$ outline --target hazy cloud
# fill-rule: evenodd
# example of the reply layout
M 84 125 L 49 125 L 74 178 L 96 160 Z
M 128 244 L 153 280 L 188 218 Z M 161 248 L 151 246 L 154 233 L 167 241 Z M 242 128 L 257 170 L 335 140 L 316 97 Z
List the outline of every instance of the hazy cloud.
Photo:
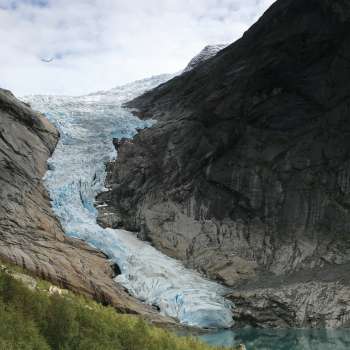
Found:
M 248 27 L 275 1 L 272 0 L 73 0 L 0 0 L 0 37 L 1 43 L 0 66 L 0 86 L 11 89 L 17 94 L 40 93 L 79 94 L 113 87 L 119 84 L 156 74 L 177 71 L 184 67 L 191 58 L 207 44 L 229 43 L 239 38 Z

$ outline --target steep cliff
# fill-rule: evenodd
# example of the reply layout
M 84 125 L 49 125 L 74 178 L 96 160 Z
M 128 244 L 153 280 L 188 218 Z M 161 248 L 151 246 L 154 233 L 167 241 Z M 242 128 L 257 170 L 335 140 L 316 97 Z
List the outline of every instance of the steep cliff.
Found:
M 154 311 L 132 298 L 120 287 L 112 279 L 115 273 L 106 256 L 91 248 L 81 241 L 67 238 L 64 234 L 58 221 L 53 214 L 50 205 L 50 201 L 42 180 L 47 168 L 47 160 L 53 151 L 58 140 L 58 132 L 46 119 L 43 115 L 35 112 L 27 105 L 19 101 L 8 91 L 0 89 L 0 258 L 20 265 L 37 275 L 50 280 L 64 287 L 93 297 L 105 303 L 113 305 L 121 311 L 143 314 L 156 321 L 160 322 L 167 321 Z
M 100 196 L 99 200 L 108 204 L 102 211 L 109 214 L 109 221 L 101 223 L 137 231 L 161 250 L 212 278 L 233 286 L 241 285 L 243 280 L 268 280 L 276 276 L 287 276 L 296 272 L 301 276 L 320 269 L 320 274 L 309 274 L 316 284 L 321 279 L 322 270 L 331 267 L 339 272 L 337 282 L 330 292 L 344 288 L 343 296 L 337 302 L 340 310 L 337 316 L 326 314 L 323 319 L 338 317 L 340 322 L 330 322 L 333 326 L 349 325 L 350 297 L 346 285 L 349 281 L 350 243 L 350 138 L 349 113 L 350 99 L 348 78 L 350 74 L 350 2 L 343 0 L 278 0 L 242 38 L 195 68 L 130 102 L 128 106 L 136 109 L 141 118 L 153 118 L 158 121 L 154 126 L 139 133 L 131 142 L 123 140 L 116 142 L 119 156 L 116 162 L 109 166 L 108 186 L 113 190 Z M 307 321 L 311 311 L 307 307 L 301 317 L 304 322 L 294 321 L 288 324 L 313 326 L 315 322 Z M 251 293 L 243 289 L 234 301 L 250 301 Z M 292 301 L 282 297 L 281 306 L 288 309 Z M 271 303 L 272 289 L 264 294 L 266 303 Z M 270 287 L 279 292 L 287 283 L 281 283 Z M 289 289 L 294 305 L 298 305 L 298 296 Z M 316 291 L 318 287 L 307 285 L 306 294 Z M 245 323 L 255 323 L 243 317 Z M 258 282 L 257 289 L 265 289 Z

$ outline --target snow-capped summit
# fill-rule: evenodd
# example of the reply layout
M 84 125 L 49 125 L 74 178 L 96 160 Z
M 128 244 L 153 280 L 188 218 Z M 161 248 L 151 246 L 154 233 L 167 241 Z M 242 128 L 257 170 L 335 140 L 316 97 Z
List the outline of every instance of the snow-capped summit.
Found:
M 220 51 L 229 45 L 227 44 L 220 44 L 218 45 L 208 45 L 197 55 L 191 59 L 191 60 L 183 72 L 187 72 L 193 69 L 201 63 L 210 58 L 214 56 Z

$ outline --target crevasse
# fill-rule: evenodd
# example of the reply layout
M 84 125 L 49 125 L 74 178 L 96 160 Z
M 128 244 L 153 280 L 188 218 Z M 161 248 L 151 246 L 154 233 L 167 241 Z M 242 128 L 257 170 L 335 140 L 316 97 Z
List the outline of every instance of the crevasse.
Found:
M 58 128 L 61 134 L 59 143 L 49 163 L 49 170 L 45 178 L 45 182 L 50 194 L 54 211 L 59 218 L 67 235 L 81 239 L 107 254 L 120 268 L 121 274 L 115 280 L 128 289 L 131 294 L 149 304 L 158 306 L 161 313 L 178 319 L 181 323 L 194 326 L 223 328 L 232 326 L 231 304 L 223 296 L 227 291 L 223 286 L 205 279 L 194 271 L 187 269 L 179 262 L 161 253 L 146 242 L 140 240 L 132 233 L 123 230 L 103 229 L 96 222 L 97 212 L 94 206 L 94 198 L 99 192 L 104 191 L 105 164 L 117 155 L 112 142 L 112 138 L 131 137 L 136 133 L 136 129 L 150 126 L 153 121 L 142 121 L 135 117 L 127 110 L 121 107 L 122 103 L 167 80 L 171 76 L 163 75 L 140 81 L 108 91 L 80 97 L 48 96 L 28 96 L 24 99 L 31 104 L 33 108 L 43 112 Z

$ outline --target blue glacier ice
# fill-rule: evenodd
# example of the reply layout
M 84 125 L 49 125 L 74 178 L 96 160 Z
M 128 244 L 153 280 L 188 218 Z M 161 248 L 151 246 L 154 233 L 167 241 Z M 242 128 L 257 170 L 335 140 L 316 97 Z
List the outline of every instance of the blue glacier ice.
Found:
M 155 121 L 142 121 L 131 114 L 129 110 L 122 108 L 122 103 L 167 80 L 171 76 L 163 75 L 136 82 L 111 90 L 79 97 L 59 96 L 28 96 L 24 98 L 35 109 L 46 114 L 49 120 L 55 124 L 61 133 L 61 139 L 49 163 L 49 170 L 45 178 L 45 182 L 51 196 L 53 208 L 68 236 L 79 238 L 107 254 L 120 267 L 121 273 L 115 280 L 124 286 L 133 295 L 146 303 L 158 306 L 162 314 L 174 317 L 184 324 L 201 327 L 226 328 L 232 325 L 232 305 L 223 297 L 227 291 L 225 287 L 204 278 L 194 271 L 187 269 L 179 262 L 161 253 L 146 242 L 140 240 L 132 233 L 123 230 L 103 229 L 96 222 L 97 212 L 94 206 L 94 198 L 100 191 L 109 191 L 104 187 L 105 175 L 105 163 L 117 156 L 112 142 L 112 138 L 132 137 L 138 128 L 148 127 Z

